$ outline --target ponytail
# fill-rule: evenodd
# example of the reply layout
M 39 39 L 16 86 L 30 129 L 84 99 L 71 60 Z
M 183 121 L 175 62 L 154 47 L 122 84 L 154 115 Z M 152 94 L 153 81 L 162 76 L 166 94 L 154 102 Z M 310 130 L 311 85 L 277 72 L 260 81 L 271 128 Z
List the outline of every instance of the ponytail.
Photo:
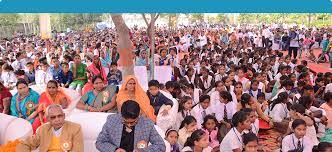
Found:
M 271 102 L 271 106 L 270 110 L 272 111 L 275 106 L 276 105 L 280 103 L 282 103 L 286 100 L 288 99 L 288 95 L 287 92 L 282 92 L 278 95 L 277 99 L 273 100 L 272 104 Z
M 192 136 L 188 137 L 184 145 L 184 147 L 188 146 L 190 147 L 194 147 L 195 145 L 195 143 L 193 142 L 198 141 L 205 135 L 205 132 L 203 130 L 199 129 L 195 131 L 190 135 Z

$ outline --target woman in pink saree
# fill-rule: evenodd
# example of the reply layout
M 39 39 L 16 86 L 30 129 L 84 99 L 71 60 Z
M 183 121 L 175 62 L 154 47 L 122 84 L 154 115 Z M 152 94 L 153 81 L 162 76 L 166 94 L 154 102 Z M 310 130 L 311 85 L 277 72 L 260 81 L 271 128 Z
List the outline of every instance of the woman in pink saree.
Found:
M 88 81 L 84 86 L 82 90 L 82 94 L 84 94 L 93 89 L 93 85 L 91 81 L 93 76 L 100 75 L 103 79 L 104 83 L 107 84 L 107 76 L 105 72 L 105 70 L 101 63 L 100 59 L 96 54 L 93 58 L 93 63 L 89 66 L 87 68 Z

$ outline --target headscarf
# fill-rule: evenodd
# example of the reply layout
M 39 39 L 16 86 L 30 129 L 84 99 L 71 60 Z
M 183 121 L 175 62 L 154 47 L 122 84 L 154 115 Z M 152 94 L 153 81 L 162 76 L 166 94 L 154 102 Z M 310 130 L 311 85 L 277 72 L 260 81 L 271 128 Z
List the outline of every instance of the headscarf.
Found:
M 156 122 L 156 117 L 154 114 L 154 109 L 150 104 L 150 100 L 147 95 L 146 93 L 139 84 L 139 83 L 136 77 L 131 75 L 130 75 L 128 76 L 127 76 L 118 93 L 116 98 L 116 102 L 118 107 L 118 110 L 120 110 L 120 108 L 125 101 L 130 100 L 134 100 L 130 97 L 132 97 L 128 91 L 126 90 L 126 86 L 129 81 L 133 79 L 135 82 L 135 96 L 134 94 L 135 100 L 139 105 L 143 114 L 155 122 Z
M 145 58 L 142 58 L 142 53 L 144 52 L 148 52 L 145 50 L 141 50 L 139 54 L 139 57 L 136 58 L 136 62 L 135 65 L 138 66 L 144 66 L 148 63 L 145 62 L 147 62 Z
M 46 109 L 50 104 L 61 104 L 61 99 L 66 98 L 69 106 L 70 102 L 71 104 L 72 98 L 67 95 L 66 94 L 62 88 L 58 87 L 58 88 L 55 100 L 53 101 L 49 93 L 49 88 L 48 90 L 47 86 L 45 92 L 41 94 L 39 101 L 40 101 L 39 104 L 37 111 L 39 112 L 43 111 L 44 113 Z
M 99 70 L 93 62 L 91 65 L 89 65 L 87 69 L 95 75 L 101 74 L 99 75 L 103 78 L 104 82 L 107 82 L 107 76 L 105 72 L 105 70 L 101 63 L 100 58 L 97 59 L 99 59 L 98 64 L 100 68 Z

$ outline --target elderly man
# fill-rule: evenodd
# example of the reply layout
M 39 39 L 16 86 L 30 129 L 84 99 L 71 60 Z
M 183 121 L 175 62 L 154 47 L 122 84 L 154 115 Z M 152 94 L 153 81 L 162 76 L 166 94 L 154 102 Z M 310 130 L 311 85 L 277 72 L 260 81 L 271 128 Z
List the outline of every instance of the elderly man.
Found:
M 38 129 L 36 134 L 26 139 L 16 146 L 16 152 L 29 152 L 38 148 L 40 152 L 47 152 L 51 151 L 56 152 L 70 152 L 68 151 L 75 152 L 83 152 L 83 137 L 81 127 L 79 124 L 73 123 L 65 120 L 65 115 L 62 108 L 60 104 L 52 104 L 47 107 L 46 112 L 46 116 L 49 123 L 44 124 Z
M 101 152 L 130 152 L 134 151 L 145 152 L 165 152 L 166 150 L 165 144 L 162 138 L 158 133 L 154 126 L 154 123 L 149 119 L 140 115 L 140 108 L 137 102 L 130 100 L 124 102 L 121 108 L 121 114 L 115 114 L 108 116 L 107 121 L 104 125 L 102 130 L 97 139 L 96 144 L 96 148 Z M 147 145 L 150 143 L 152 145 Z

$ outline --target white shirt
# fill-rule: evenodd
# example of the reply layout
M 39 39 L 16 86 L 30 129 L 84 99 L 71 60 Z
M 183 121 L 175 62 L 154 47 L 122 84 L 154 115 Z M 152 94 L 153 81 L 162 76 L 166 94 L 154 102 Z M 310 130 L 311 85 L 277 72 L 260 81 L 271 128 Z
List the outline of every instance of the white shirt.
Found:
M 55 130 L 53 128 L 53 134 L 54 136 L 59 137 L 61 135 L 62 131 L 62 128 L 64 127 L 59 128 L 61 129 Z
M 305 136 L 307 137 L 312 141 L 313 145 L 318 145 L 319 143 L 317 136 L 316 130 L 314 125 L 310 125 L 312 126 L 307 126 L 306 132 Z M 290 121 L 289 124 L 289 129 L 292 129 L 292 126 L 291 128 L 293 121 Z
M 6 87 L 12 86 L 16 85 L 17 81 L 17 79 L 14 73 L 12 72 L 2 72 L 1 77 L 2 82 L 3 80 L 3 85 Z
M 225 104 L 220 102 L 218 102 L 214 107 L 214 112 L 216 115 L 217 120 L 219 121 L 223 120 L 224 116 L 224 114 Z M 226 105 L 227 115 L 227 119 L 232 119 L 233 115 L 237 112 L 237 107 L 236 102 L 228 102 Z
M 222 78 L 227 76 L 227 74 L 220 75 L 219 73 L 215 75 L 215 82 L 220 81 L 222 81 Z
M 270 115 L 272 118 L 273 122 L 281 122 L 281 121 L 289 116 L 289 112 L 287 108 L 287 105 L 283 103 L 278 103 L 280 104 L 276 104 L 270 113 Z
M 199 36 L 200 42 L 201 47 L 205 45 L 206 43 L 207 45 L 207 39 L 205 35 L 201 36 Z
M 279 73 L 275 76 L 274 80 L 279 81 L 280 81 L 280 77 L 283 75 L 280 73 Z
M 220 95 L 219 91 L 215 91 L 211 93 L 210 97 L 211 105 L 214 106 L 218 103 L 220 102 Z
M 194 117 L 197 118 L 196 116 L 198 115 L 194 112 L 196 111 L 191 110 L 189 111 L 184 112 L 184 116 L 183 116 L 181 111 L 177 113 L 176 123 L 174 127 L 174 128 L 179 129 L 181 124 L 185 117 L 186 116 L 188 116 L 189 115 Z
M 184 147 L 181 151 L 182 152 L 193 151 L 193 149 L 192 148 L 187 146 L 188 147 Z M 208 146 L 208 147 L 205 148 L 201 151 L 204 152 L 211 152 L 212 150 L 212 148 Z
M 207 89 L 211 87 L 212 80 L 213 80 L 212 76 L 208 75 L 208 77 L 206 81 L 202 78 L 204 77 L 202 75 L 200 78 L 203 83 L 204 89 Z
M 53 80 L 53 78 L 52 73 L 48 71 L 46 72 L 45 72 L 42 70 L 38 70 L 36 73 L 35 78 L 36 84 L 39 85 L 45 85 L 47 84 L 49 80 Z
M 25 66 L 21 61 L 15 60 L 12 64 L 13 69 L 16 71 L 17 70 L 21 70 L 19 69 L 24 70 L 25 68 Z
M 239 80 L 242 84 L 243 85 L 243 89 L 247 89 L 246 88 L 246 85 L 249 81 L 250 80 L 244 77 L 240 80 L 240 79 L 237 75 L 233 78 L 238 82 Z M 243 90 L 245 91 L 247 90 Z
M 254 123 L 252 124 L 251 125 L 251 129 L 254 134 L 258 135 L 259 129 L 259 119 L 256 119 Z
M 223 139 L 220 145 L 220 152 L 233 152 L 234 149 L 241 149 L 242 152 L 243 143 L 242 138 L 243 131 L 242 134 L 241 132 L 240 134 L 236 128 L 232 128 L 226 135 Z
M 289 150 L 293 150 L 299 147 L 297 147 L 297 146 L 299 139 L 301 143 L 301 144 L 303 147 L 303 152 L 312 152 L 313 144 L 311 140 L 306 136 L 302 137 L 304 138 L 298 139 L 296 138 L 294 134 L 293 132 L 293 134 L 286 136 L 282 141 L 282 152 L 288 152 Z
M 99 50 L 97 49 L 95 49 L 93 54 L 99 56 Z
M 195 117 L 197 121 L 198 128 L 201 128 L 204 121 L 204 110 L 205 110 L 205 116 L 208 115 L 213 115 L 214 113 L 214 111 L 212 107 L 210 105 L 207 109 L 202 109 L 204 108 L 199 104 L 193 108 L 193 110 L 196 115 L 196 117 Z

